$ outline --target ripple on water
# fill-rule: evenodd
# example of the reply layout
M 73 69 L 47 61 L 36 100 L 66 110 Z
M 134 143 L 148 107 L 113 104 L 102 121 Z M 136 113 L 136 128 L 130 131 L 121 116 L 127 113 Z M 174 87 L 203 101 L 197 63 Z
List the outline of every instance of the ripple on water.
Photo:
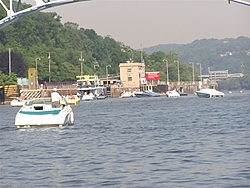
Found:
M 0 172 L 0 186 L 5 187 L 152 187 L 156 188 L 169 187 L 239 187 L 249 187 L 249 155 L 250 151 L 249 144 L 250 133 L 249 126 L 250 119 L 249 94 L 245 94 L 241 97 L 232 95 L 219 99 L 202 99 L 192 96 L 172 100 L 164 97 L 148 99 L 110 99 L 81 104 L 73 107 L 75 114 L 75 125 L 58 128 L 32 128 L 21 130 L 15 128 L 13 118 L 18 110 L 7 106 L 0 106 L 0 147 L 1 153 Z

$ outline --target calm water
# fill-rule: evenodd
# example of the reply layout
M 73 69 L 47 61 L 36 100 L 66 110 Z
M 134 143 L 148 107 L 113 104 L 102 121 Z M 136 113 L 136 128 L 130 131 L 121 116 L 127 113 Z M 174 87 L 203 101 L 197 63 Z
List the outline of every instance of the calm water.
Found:
M 53 187 L 104 187 L 135 188 L 139 187 L 158 188 L 169 187 L 173 188 L 178 187 L 192 188 L 197 187 L 239 188 L 250 187 L 250 92 L 227 94 L 224 98 L 210 99 L 200 99 L 193 95 L 176 99 L 171 99 L 166 97 L 142 99 L 133 98 L 127 99 L 109 99 L 101 101 L 85 102 L 73 107 L 75 114 L 75 125 L 61 128 L 32 128 L 24 130 L 17 130 L 14 125 L 14 118 L 18 109 L 5 105 L 0 106 L 0 188 Z

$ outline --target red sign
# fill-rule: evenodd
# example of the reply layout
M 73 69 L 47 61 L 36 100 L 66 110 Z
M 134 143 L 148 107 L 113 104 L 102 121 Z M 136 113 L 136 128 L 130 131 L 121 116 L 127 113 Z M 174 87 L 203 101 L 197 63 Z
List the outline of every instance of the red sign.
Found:
M 152 80 L 160 80 L 160 72 L 146 72 L 146 79 L 147 81 Z

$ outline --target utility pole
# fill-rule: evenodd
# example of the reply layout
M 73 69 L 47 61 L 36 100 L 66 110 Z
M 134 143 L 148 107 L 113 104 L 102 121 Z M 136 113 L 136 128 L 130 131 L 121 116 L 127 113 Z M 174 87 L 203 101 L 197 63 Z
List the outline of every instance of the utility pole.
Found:
M 96 62 L 96 58 L 93 59 L 95 59 L 94 66 L 94 76 L 96 76 L 96 67 L 99 67 L 99 65 L 97 61 Z
M 11 48 L 7 49 L 9 50 L 9 74 L 11 74 Z
M 35 60 L 36 66 L 36 88 L 37 90 L 39 85 L 38 78 L 38 71 L 37 60 L 40 60 L 40 58 L 36 58 Z
M 180 85 L 180 75 L 179 66 L 179 62 L 180 61 L 176 60 L 173 62 L 177 62 L 177 71 L 178 81 L 177 85 Z
M 195 63 L 191 62 L 188 64 L 192 64 L 192 84 L 194 84 L 194 64 Z
M 106 72 L 107 84 L 107 88 L 108 86 L 108 75 L 109 77 L 108 71 L 108 67 L 111 67 L 111 65 L 106 65 Z
M 80 75 L 83 75 L 84 74 L 83 69 L 83 61 L 84 63 L 83 54 L 81 50 L 80 54 L 80 58 L 79 61 L 81 62 L 80 67 Z
M 167 83 L 165 84 L 169 85 L 169 78 L 168 65 L 168 60 L 166 59 L 162 60 L 166 62 L 166 77 Z
M 48 69 L 49 73 L 49 84 L 51 82 L 51 78 L 50 69 L 50 51 L 49 53 L 48 59 L 49 65 Z
M 202 81 L 202 72 L 201 63 L 198 63 L 196 64 L 200 66 L 200 81 Z
M 141 45 L 141 64 L 143 62 L 143 58 L 142 51 L 142 43 Z

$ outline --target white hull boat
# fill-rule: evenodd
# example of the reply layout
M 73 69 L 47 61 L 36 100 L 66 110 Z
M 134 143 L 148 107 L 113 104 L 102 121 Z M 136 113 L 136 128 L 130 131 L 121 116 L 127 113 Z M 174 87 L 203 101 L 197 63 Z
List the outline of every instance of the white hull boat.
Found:
M 11 101 L 10 105 L 13 107 L 22 107 L 25 103 L 27 100 L 21 100 L 15 99 Z
M 145 91 L 143 92 L 135 92 L 135 96 L 138 98 L 151 97 L 160 97 L 160 94 L 153 92 L 149 91 Z
M 65 99 L 61 99 L 65 101 L 60 103 L 63 105 L 59 108 L 52 108 L 52 105 L 51 98 L 35 98 L 37 99 L 27 100 L 26 103 L 20 109 L 17 113 L 15 119 L 15 126 L 18 128 L 36 127 L 47 126 L 58 126 L 60 127 L 66 125 L 75 123 L 74 122 L 74 114 L 72 108 L 66 103 Z
M 107 98 L 109 96 L 103 95 L 105 94 L 101 94 L 95 97 L 97 98 L 95 99 L 99 100 L 103 100 Z
M 90 93 L 91 94 L 84 94 L 81 98 L 82 101 L 91 101 L 95 99 L 95 98 L 94 94 Z
M 200 98 L 213 98 L 224 97 L 224 93 L 216 90 L 214 89 L 203 89 L 199 91 L 196 91 L 196 95 Z
M 166 93 L 166 96 L 170 98 L 179 98 L 180 96 L 180 94 L 175 90 L 171 91 L 167 91 Z
M 81 101 L 91 101 L 95 99 L 104 99 L 107 97 L 97 97 L 103 95 L 104 91 L 104 89 L 103 85 L 100 85 L 100 81 L 97 76 L 83 75 L 81 76 L 77 76 L 77 88 Z
M 128 98 L 136 96 L 135 95 L 135 93 L 130 91 L 124 91 L 123 93 L 122 91 L 120 98 Z

